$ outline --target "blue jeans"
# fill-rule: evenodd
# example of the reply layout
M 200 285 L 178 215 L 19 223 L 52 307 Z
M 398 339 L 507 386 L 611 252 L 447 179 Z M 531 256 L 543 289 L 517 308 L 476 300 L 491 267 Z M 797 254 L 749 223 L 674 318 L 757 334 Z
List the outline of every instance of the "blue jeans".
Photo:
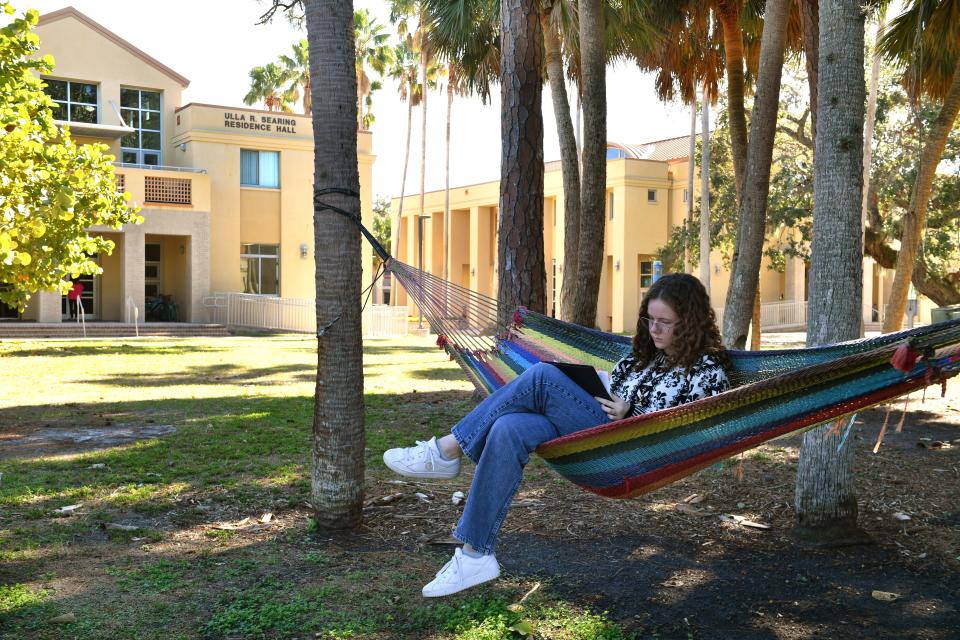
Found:
M 452 432 L 464 453 L 477 464 L 476 470 L 464 511 L 453 534 L 456 539 L 469 544 L 480 553 L 493 553 L 497 535 L 522 478 L 523 470 L 529 459 L 529 454 L 543 442 L 610 421 L 596 400 L 557 368 L 549 364 L 537 363 L 510 383 L 487 397 L 453 428 Z

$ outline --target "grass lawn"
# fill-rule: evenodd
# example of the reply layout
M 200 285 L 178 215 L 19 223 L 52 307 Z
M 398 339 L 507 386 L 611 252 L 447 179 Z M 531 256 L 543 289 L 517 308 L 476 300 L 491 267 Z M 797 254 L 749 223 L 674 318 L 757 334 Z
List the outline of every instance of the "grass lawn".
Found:
M 457 367 L 425 339 L 368 342 L 365 351 L 367 507 L 361 531 L 330 534 L 313 530 L 308 506 L 315 340 L 309 337 L 283 335 L 222 338 L 0 342 L 0 638 L 63 638 L 437 638 L 621 638 L 625 634 L 601 612 L 561 598 L 550 584 L 514 574 L 455 599 L 425 601 L 418 591 L 450 554 L 452 547 L 427 544 L 415 508 L 406 519 L 377 517 L 395 501 L 416 505 L 418 491 L 429 496 L 423 508 L 444 536 L 458 515 L 448 496 L 455 489 L 467 490 L 469 478 L 429 486 L 397 481 L 379 461 L 384 449 L 444 431 L 472 406 L 471 388 Z M 95 448 L 104 440 L 82 440 L 85 436 L 109 437 L 145 430 L 163 435 Z M 545 467 L 537 460 L 530 473 L 550 479 Z

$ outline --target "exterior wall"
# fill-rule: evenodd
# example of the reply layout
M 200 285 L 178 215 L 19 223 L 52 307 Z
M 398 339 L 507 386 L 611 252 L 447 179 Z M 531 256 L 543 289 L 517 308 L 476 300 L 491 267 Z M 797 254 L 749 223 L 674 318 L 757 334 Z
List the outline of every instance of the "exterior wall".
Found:
M 70 7 L 40 17 L 41 53 L 54 55 L 57 65 L 50 78 L 88 82 L 98 85 L 98 123 L 94 126 L 75 125 L 78 143 L 106 143 L 115 156 L 120 157 L 120 137 L 125 131 L 119 112 L 121 86 L 161 92 L 162 168 L 142 168 L 119 164 L 117 174 L 132 202 L 142 206 L 143 223 L 118 230 L 96 227 L 89 231 L 111 237 L 117 245 L 113 255 L 99 257 L 104 273 L 97 279 L 96 311 L 98 320 L 128 321 L 128 306 L 136 305 L 144 319 L 145 242 L 161 244 L 160 293 L 174 297 L 182 321 L 201 322 L 207 319 L 202 300 L 213 292 L 241 292 L 241 243 L 279 244 L 280 296 L 311 299 L 315 296 L 313 212 L 313 136 L 311 119 L 305 115 L 272 113 L 258 110 L 195 104 L 181 106 L 182 91 L 189 81 Z M 278 151 L 280 159 L 280 188 L 249 187 L 240 185 L 240 150 Z M 369 132 L 358 132 L 358 159 L 362 221 L 372 229 L 372 140 Z M 46 291 L 34 297 L 23 318 L 47 322 L 60 322 L 60 294 Z M 184 198 L 160 199 L 164 204 L 144 186 L 148 178 L 181 185 L 189 180 L 189 194 Z M 371 279 L 372 248 L 361 238 L 362 281 L 365 288 Z M 436 261 L 442 268 L 444 255 L 436 255 Z
M 174 125 L 173 109 L 181 104 L 182 91 L 186 86 L 186 78 L 177 79 L 161 67 L 151 64 L 130 45 L 97 25 L 77 12 L 52 20 L 63 13 L 56 12 L 41 17 L 36 30 L 41 42 L 41 53 L 53 55 L 56 63 L 54 71 L 49 77 L 58 79 L 81 81 L 97 84 L 99 88 L 99 123 L 107 125 L 122 126 L 119 112 L 121 86 L 162 92 L 161 107 L 162 111 L 161 138 L 163 142 L 163 164 L 174 165 L 174 150 L 168 141 Z M 107 143 L 113 156 L 120 157 L 119 139 L 97 140 L 82 136 L 78 141 Z

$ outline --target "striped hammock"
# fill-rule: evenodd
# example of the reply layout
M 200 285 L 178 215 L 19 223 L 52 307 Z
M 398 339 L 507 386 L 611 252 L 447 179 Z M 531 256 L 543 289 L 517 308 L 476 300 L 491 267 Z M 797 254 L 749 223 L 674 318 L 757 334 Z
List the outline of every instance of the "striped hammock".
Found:
M 960 319 L 883 336 L 815 348 L 762 351 L 732 351 L 731 390 L 714 397 L 588 429 L 544 443 L 536 451 L 556 471 L 584 489 L 610 498 L 626 498 L 646 493 L 776 437 L 806 429 L 947 379 L 960 371 Z M 387 257 L 384 264 L 418 305 L 438 335 L 437 344 L 455 360 L 483 395 L 505 385 L 537 361 L 559 361 L 584 364 L 607 370 L 631 350 L 631 338 L 597 331 L 522 309 L 514 313 L 509 327 L 498 323 L 497 301 Z M 890 365 L 895 351 L 907 342 L 918 359 L 899 370 Z

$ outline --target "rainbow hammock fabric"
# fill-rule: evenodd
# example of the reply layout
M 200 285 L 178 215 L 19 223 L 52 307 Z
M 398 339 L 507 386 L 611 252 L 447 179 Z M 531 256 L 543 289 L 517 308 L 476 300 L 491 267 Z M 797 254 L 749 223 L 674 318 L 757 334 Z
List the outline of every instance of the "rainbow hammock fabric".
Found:
M 944 380 L 960 372 L 960 319 L 877 337 L 815 348 L 729 352 L 734 366 L 728 373 L 734 388 L 719 395 L 680 406 L 591 428 L 541 444 L 537 452 L 554 470 L 586 490 L 611 498 L 626 498 L 646 493 L 771 439 L 811 427 Z M 607 370 L 629 352 L 631 339 L 575 325 L 523 309 L 514 313 L 509 327 L 498 322 L 497 301 L 391 259 L 384 251 L 386 269 L 393 273 L 424 313 L 438 337 L 437 344 L 457 362 L 482 395 L 503 386 L 538 361 L 561 361 L 584 364 Z M 907 343 L 913 356 L 902 372 L 890 364 L 895 351 Z

